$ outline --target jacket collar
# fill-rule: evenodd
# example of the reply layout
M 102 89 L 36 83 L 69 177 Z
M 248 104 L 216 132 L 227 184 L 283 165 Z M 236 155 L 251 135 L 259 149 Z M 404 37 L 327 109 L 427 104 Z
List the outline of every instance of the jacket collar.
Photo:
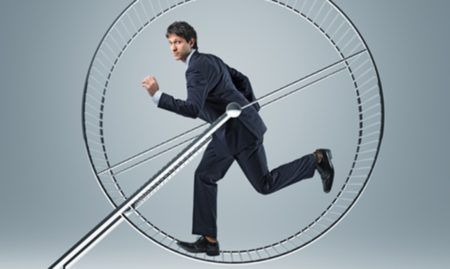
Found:
M 186 59 L 186 67 L 189 67 L 189 62 L 191 61 L 192 55 L 194 55 L 197 50 L 195 49 L 193 49 Z
M 195 49 L 194 48 L 188 56 L 185 63 L 186 63 L 186 68 L 188 68 L 192 58 L 195 58 L 198 54 L 199 52 Z

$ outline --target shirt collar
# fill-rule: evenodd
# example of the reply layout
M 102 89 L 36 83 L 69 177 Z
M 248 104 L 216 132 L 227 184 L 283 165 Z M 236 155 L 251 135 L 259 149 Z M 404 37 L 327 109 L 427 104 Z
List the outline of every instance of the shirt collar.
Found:
M 185 64 L 186 62 L 186 66 L 187 68 L 189 66 L 189 62 L 193 54 L 196 50 L 197 49 L 195 49 L 191 50 L 191 51 L 187 58 Z

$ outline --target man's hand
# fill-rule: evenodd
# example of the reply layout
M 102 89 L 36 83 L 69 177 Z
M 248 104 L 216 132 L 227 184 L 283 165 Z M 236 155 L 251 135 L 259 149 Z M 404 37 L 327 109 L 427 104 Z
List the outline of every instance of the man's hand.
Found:
M 159 86 L 157 82 L 155 77 L 151 76 L 148 76 L 144 78 L 141 83 L 142 83 L 142 88 L 143 86 L 152 97 L 159 89 Z

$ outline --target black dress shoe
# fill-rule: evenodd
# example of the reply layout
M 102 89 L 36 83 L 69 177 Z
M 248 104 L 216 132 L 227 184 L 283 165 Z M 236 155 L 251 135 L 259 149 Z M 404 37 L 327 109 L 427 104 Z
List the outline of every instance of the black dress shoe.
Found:
M 316 167 L 321 177 L 324 191 L 326 193 L 330 192 L 331 189 L 333 184 L 334 176 L 334 170 L 333 165 L 331 161 L 332 156 L 331 154 L 331 150 L 327 149 L 318 149 L 315 151 L 316 161 Z
M 177 243 L 179 246 L 188 252 L 195 253 L 205 253 L 209 256 L 216 256 L 220 254 L 219 246 L 219 242 L 212 243 L 207 240 L 204 236 L 202 236 L 195 242 L 191 243 L 179 241 Z

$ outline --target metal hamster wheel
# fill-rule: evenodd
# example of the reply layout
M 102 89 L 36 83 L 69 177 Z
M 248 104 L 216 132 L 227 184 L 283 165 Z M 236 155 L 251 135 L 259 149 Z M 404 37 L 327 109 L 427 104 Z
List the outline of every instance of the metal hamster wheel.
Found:
M 258 98 L 263 110 L 268 105 L 274 104 L 293 93 L 308 87 L 339 73 L 346 73 L 352 79 L 355 107 L 355 115 L 358 125 L 353 158 L 350 168 L 336 196 L 323 212 L 318 213 L 315 219 L 295 233 L 277 242 L 250 249 L 222 250 L 220 256 L 212 257 L 201 254 L 188 253 L 178 247 L 176 238 L 155 225 L 136 208 L 163 185 L 163 181 L 146 193 L 146 197 L 129 209 L 124 219 L 142 234 L 163 248 L 190 258 L 216 263 L 253 263 L 280 257 L 300 249 L 326 233 L 346 215 L 358 199 L 365 188 L 377 160 L 383 135 L 384 119 L 384 108 L 382 90 L 378 73 L 373 57 L 360 33 L 349 19 L 332 1 L 322 0 L 303 0 L 289 1 L 263 0 L 272 4 L 274 8 L 286 9 L 308 23 L 327 40 L 339 57 L 338 61 L 333 61 L 289 84 Z M 194 133 L 206 125 L 200 125 L 159 143 L 151 148 L 144 150 L 117 163 L 112 163 L 108 154 L 108 147 L 105 143 L 104 119 L 107 96 L 110 82 L 121 58 L 133 42 L 146 28 L 151 27 L 160 18 L 181 6 L 190 4 L 193 0 L 136 0 L 127 7 L 112 24 L 102 39 L 91 62 L 85 84 L 83 103 L 83 128 L 85 142 L 91 164 L 98 181 L 111 203 L 117 208 L 129 199 L 116 179 L 117 175 L 188 143 L 195 138 Z

